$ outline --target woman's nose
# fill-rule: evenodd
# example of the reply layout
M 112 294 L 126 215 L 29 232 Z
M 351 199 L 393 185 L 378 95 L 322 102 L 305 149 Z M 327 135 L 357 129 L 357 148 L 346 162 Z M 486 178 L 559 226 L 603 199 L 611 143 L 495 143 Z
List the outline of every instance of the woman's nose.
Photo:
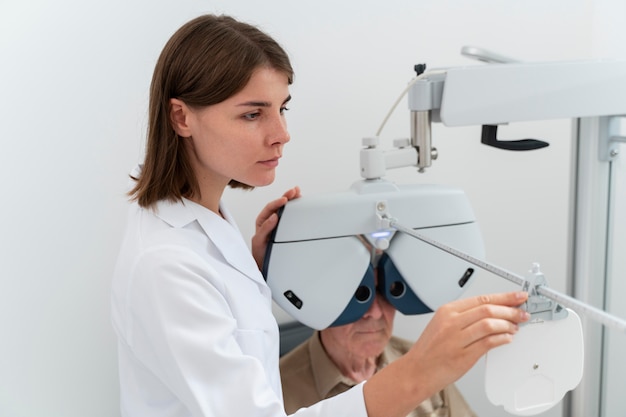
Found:
M 285 144 L 290 140 L 290 136 L 287 128 L 287 124 L 284 115 L 280 114 L 282 115 L 276 117 L 272 122 L 270 130 L 268 133 L 268 137 L 271 145 L 278 144 Z

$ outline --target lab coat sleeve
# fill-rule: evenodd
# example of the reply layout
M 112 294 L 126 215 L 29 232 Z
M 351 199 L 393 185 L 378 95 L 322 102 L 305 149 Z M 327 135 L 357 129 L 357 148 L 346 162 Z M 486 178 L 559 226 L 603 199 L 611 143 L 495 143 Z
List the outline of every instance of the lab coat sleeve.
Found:
M 272 417 L 285 415 L 281 399 L 271 387 L 267 373 L 279 370 L 269 370 L 255 357 L 242 351 L 241 345 L 264 349 L 263 331 L 258 329 L 241 329 L 227 301 L 224 278 L 195 252 L 172 246 L 161 246 L 149 250 L 141 254 L 134 266 L 126 303 L 129 309 L 128 346 L 135 356 L 193 416 L 202 417 L 244 416 L 249 417 Z M 362 390 L 360 386 L 347 395 L 297 412 L 297 416 L 366 416 Z M 266 305 L 251 300 L 251 308 L 266 309 Z

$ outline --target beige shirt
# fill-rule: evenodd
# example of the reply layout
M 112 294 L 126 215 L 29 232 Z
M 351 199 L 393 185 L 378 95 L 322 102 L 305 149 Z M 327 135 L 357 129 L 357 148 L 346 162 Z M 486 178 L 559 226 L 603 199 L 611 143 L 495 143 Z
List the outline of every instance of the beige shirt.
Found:
M 280 361 L 280 368 L 285 409 L 287 413 L 291 414 L 300 408 L 309 406 L 326 398 L 332 397 L 351 388 L 356 382 L 342 375 L 338 369 L 326 353 L 319 339 L 319 332 L 315 332 L 310 338 L 282 357 Z M 418 406 L 406 417 L 477 417 L 471 409 L 459 391 L 454 385 L 450 385 Z M 386 348 L 378 359 L 377 370 L 381 369 L 404 354 L 412 346 L 411 342 L 393 336 Z

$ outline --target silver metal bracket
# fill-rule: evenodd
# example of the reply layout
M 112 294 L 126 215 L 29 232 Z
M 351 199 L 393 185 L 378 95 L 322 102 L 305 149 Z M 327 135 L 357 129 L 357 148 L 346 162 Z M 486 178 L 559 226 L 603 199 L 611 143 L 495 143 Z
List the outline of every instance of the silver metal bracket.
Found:
M 387 200 L 381 200 L 376 202 L 375 210 L 377 221 L 377 226 L 379 230 L 384 229 L 391 229 L 391 217 L 389 216 L 388 209 Z
M 522 285 L 522 290 L 528 292 L 529 296 L 526 302 L 522 305 L 522 309 L 531 314 L 531 318 L 528 323 L 567 318 L 568 314 L 567 309 L 549 298 L 539 294 L 537 290 L 538 287 L 548 285 L 545 277 L 541 271 L 538 263 L 534 262 L 528 278 Z
M 388 205 L 386 200 L 380 200 L 376 202 L 375 209 L 377 221 L 377 231 L 369 236 L 373 245 L 376 249 L 383 250 L 387 250 L 393 237 L 395 230 L 391 227 L 391 223 L 394 219 L 390 217 L 388 210 Z
M 610 162 L 619 156 L 620 143 L 626 143 L 626 115 L 614 116 L 609 117 L 606 134 L 599 137 L 599 159 L 604 162 Z

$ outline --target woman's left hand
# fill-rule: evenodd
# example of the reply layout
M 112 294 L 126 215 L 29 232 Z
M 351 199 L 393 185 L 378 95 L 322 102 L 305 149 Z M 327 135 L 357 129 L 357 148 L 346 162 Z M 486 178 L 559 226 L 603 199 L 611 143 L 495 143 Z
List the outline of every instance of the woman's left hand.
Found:
M 251 240 L 251 246 L 252 254 L 259 268 L 262 269 L 266 249 L 270 234 L 274 229 L 278 222 L 278 218 L 277 211 L 282 207 L 290 200 L 301 197 L 300 188 L 297 186 L 288 190 L 279 198 L 268 203 L 256 218 L 255 226 L 255 234 Z

